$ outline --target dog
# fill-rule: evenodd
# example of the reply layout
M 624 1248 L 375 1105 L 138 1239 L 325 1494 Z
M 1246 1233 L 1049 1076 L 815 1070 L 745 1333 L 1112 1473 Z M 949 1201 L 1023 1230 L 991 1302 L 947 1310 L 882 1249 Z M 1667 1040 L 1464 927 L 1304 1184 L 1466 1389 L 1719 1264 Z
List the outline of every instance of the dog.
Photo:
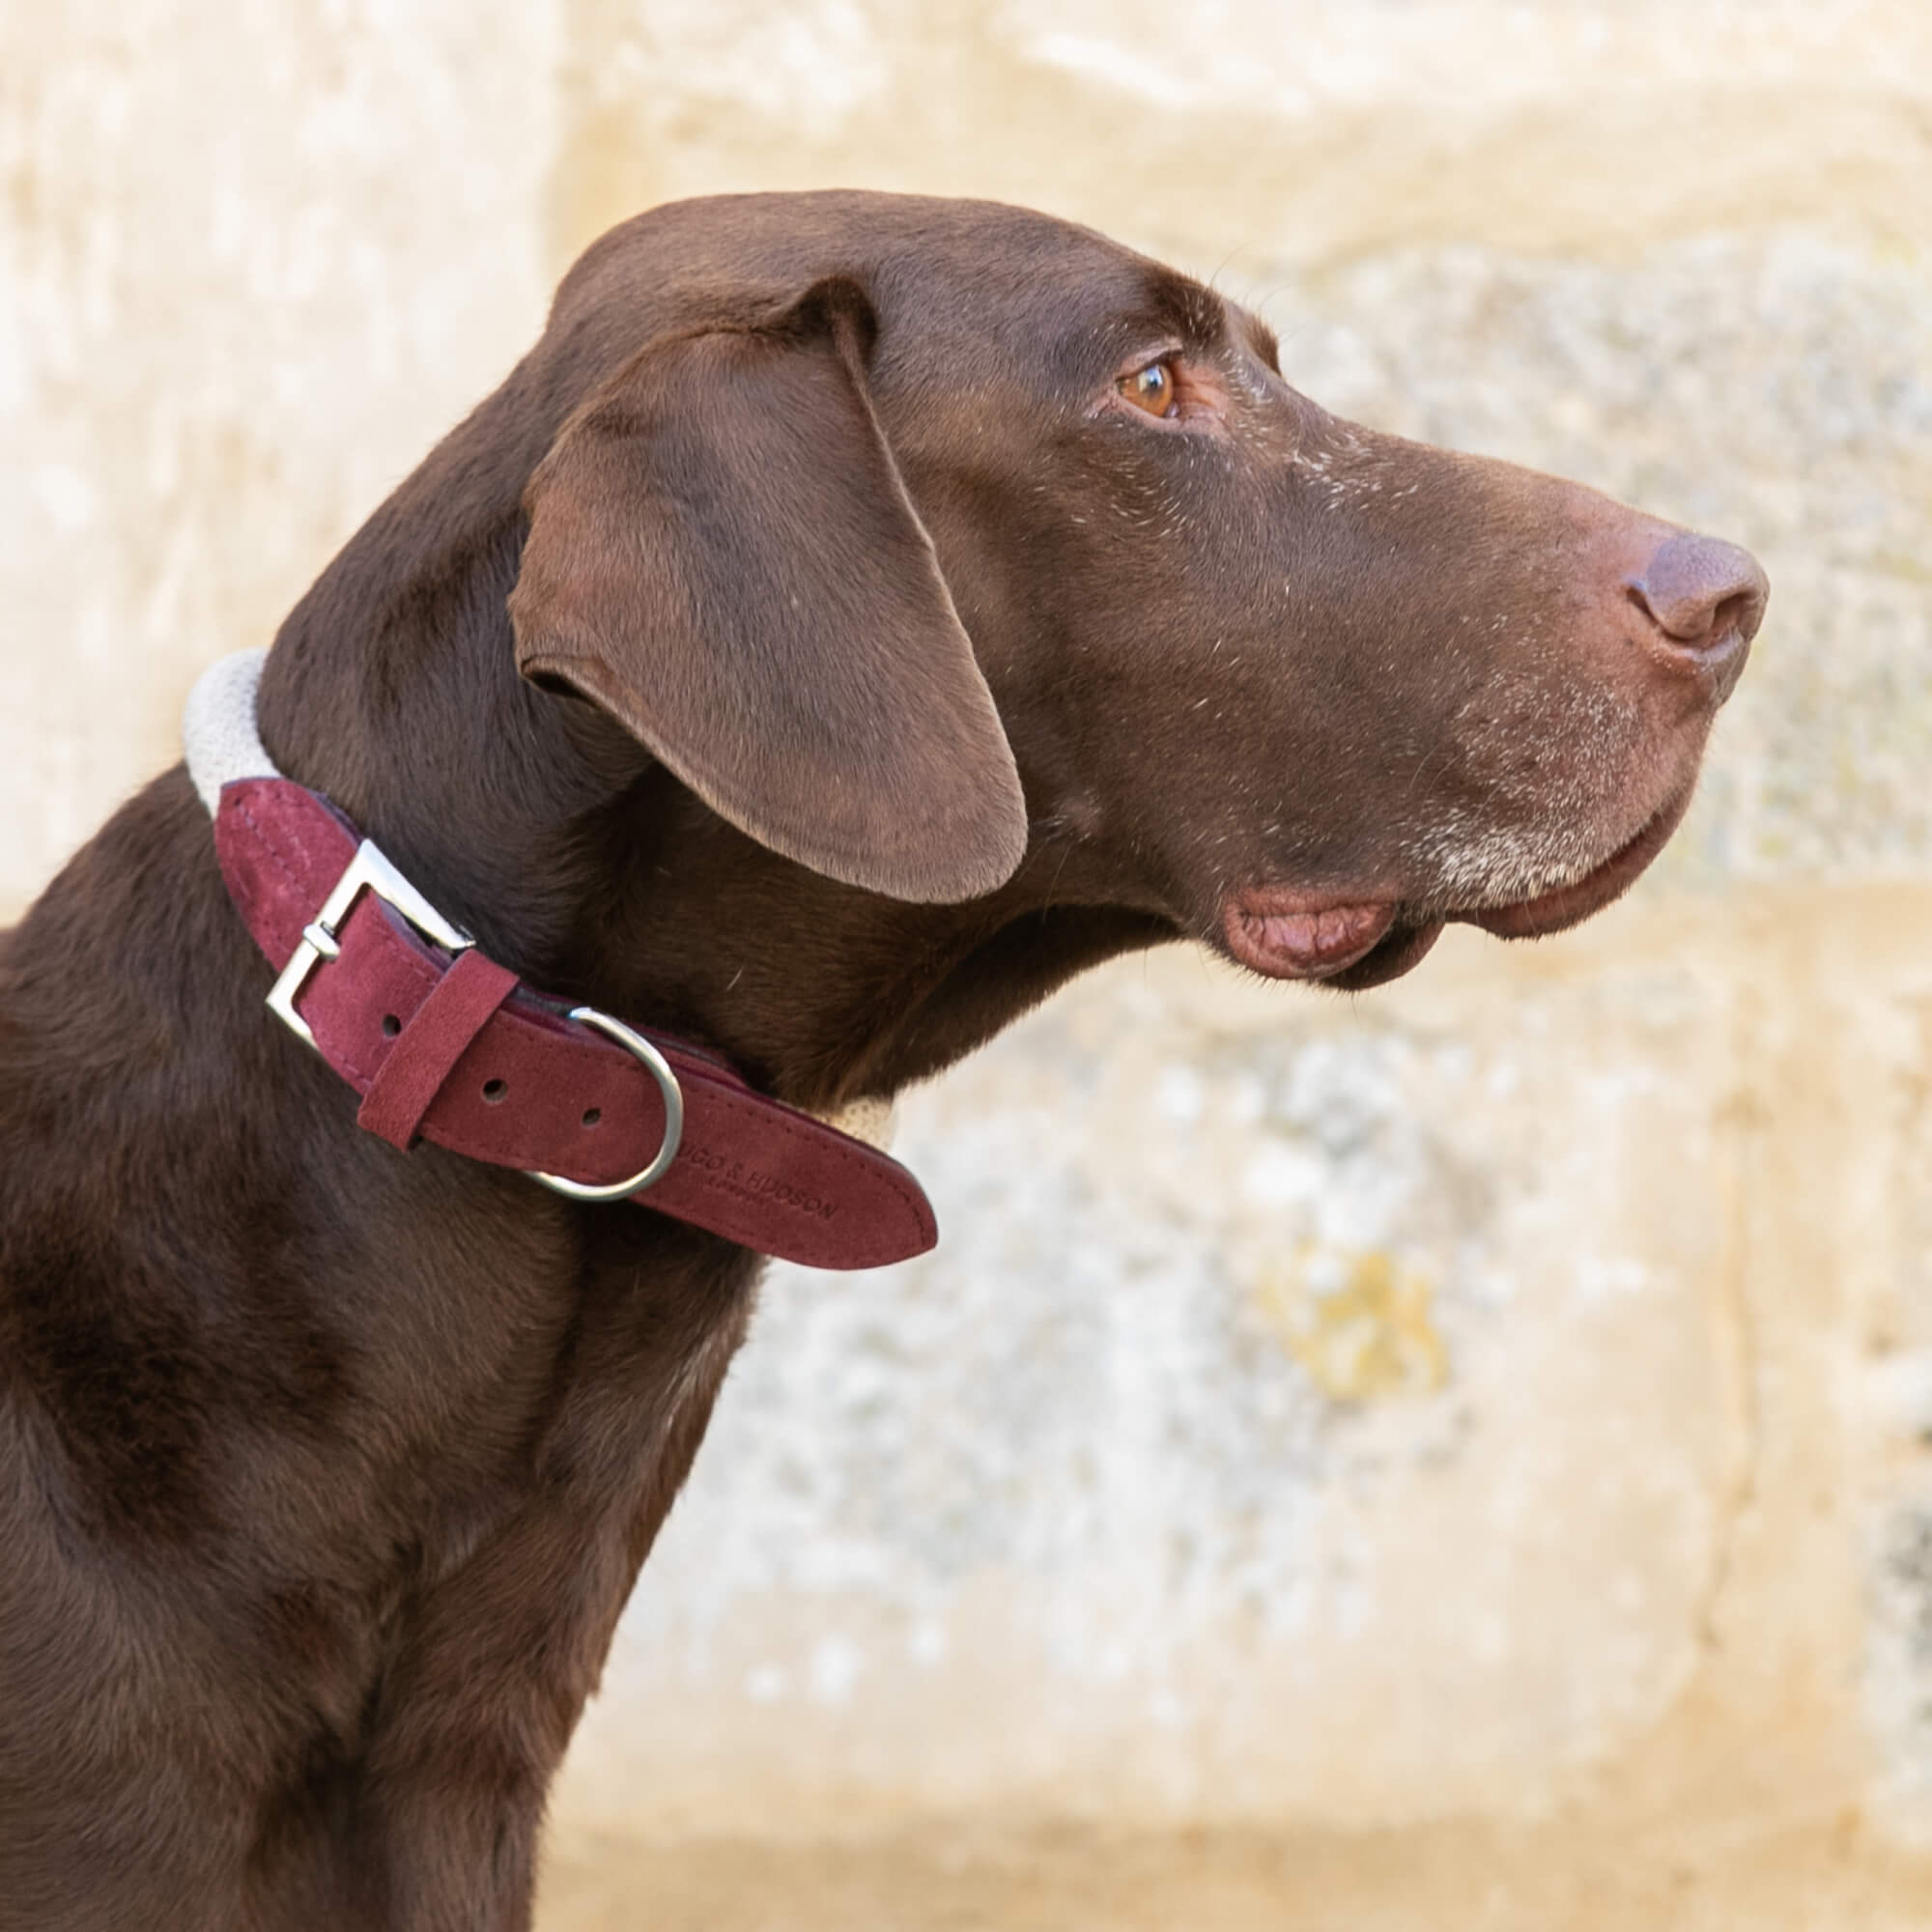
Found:
M 1287 384 L 1267 327 L 1205 286 L 1075 225 L 995 204 L 832 193 L 715 198 L 660 208 L 607 234 L 571 270 L 536 348 L 355 534 L 200 730 L 231 746 L 155 779 L 67 866 L 0 951 L 0 1925 L 20 1928 L 523 1927 L 545 1793 L 748 1324 L 762 1250 L 854 1265 L 929 1245 L 930 1213 L 904 1170 L 816 1120 L 936 1074 L 1077 973 L 1122 952 L 1188 938 L 1264 977 L 1360 990 L 1410 970 L 1450 920 L 1512 939 L 1557 931 L 1616 897 L 1670 837 L 1765 608 L 1766 579 L 1749 555 L 1550 478 L 1341 422 Z

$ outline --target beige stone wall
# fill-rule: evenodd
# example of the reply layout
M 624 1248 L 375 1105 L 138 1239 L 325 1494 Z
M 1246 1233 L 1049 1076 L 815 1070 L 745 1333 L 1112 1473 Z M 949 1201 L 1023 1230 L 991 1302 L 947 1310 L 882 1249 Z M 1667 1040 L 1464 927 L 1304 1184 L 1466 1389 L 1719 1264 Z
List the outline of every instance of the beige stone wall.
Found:
M 1932 15 L 1914 4 L 1610 0 L 1596 5 L 933 0 L 601 0 L 233 8 L 85 3 L 0 21 L 1 916 L 16 908 L 117 797 L 170 756 L 179 699 L 202 662 L 265 635 L 337 543 L 536 332 L 550 281 L 602 225 L 651 201 L 716 188 L 840 183 L 996 194 L 1092 220 L 1257 299 L 1280 330 L 1290 379 L 1375 423 L 1557 469 L 1754 546 L 1775 582 L 1772 616 L 1685 832 L 1631 900 L 1578 933 L 1527 950 L 1454 933 L 1413 980 L 1352 1002 L 1258 988 L 1178 952 L 1099 974 L 907 1107 L 905 1150 L 938 1201 L 946 1243 L 917 1266 L 850 1280 L 779 1269 L 690 1489 L 648 1573 L 557 1797 L 546 1922 L 746 1925 L 1924 1927 L 1932 1922 Z

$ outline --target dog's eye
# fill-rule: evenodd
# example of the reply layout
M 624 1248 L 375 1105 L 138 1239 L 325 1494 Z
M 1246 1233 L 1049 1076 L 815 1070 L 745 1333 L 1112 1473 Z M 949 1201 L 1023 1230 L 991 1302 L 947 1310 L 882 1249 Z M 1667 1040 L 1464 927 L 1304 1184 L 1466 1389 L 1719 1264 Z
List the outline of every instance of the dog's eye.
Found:
M 1178 413 L 1178 383 L 1173 357 L 1164 357 L 1120 379 L 1117 384 L 1121 394 L 1137 408 L 1155 417 L 1170 417 Z

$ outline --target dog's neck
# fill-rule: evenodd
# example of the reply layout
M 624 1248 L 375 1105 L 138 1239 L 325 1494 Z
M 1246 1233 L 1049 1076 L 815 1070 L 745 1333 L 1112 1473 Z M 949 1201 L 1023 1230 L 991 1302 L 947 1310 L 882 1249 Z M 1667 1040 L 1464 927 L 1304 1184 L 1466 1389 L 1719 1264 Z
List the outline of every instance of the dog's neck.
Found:
M 358 663 L 338 635 L 322 655 L 286 632 L 262 682 L 262 734 L 283 771 L 335 799 L 441 909 L 529 981 L 713 1048 L 778 1098 L 821 1111 L 894 1093 L 962 1057 L 1074 973 L 1122 949 L 1167 936 L 1148 917 L 1101 907 L 1046 903 L 1048 880 L 1067 894 L 1066 854 L 1043 849 L 998 896 L 953 908 L 904 904 L 830 881 L 771 853 L 724 821 L 590 703 L 533 690 L 513 672 L 506 628 L 493 665 L 478 663 L 453 705 L 448 672 L 424 649 Z

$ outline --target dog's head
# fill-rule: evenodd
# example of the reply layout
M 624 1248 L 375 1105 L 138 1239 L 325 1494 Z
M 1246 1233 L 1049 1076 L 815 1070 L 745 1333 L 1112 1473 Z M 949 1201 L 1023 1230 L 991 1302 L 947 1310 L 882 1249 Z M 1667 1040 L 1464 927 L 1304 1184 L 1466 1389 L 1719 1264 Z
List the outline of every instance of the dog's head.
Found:
M 547 340 L 596 372 L 528 485 L 529 533 L 511 608 L 524 672 L 595 699 L 719 813 L 766 847 L 824 875 L 906 901 L 963 901 L 1048 872 L 1065 902 L 1133 906 L 1266 974 L 1364 987 L 1407 969 L 1450 919 L 1514 937 L 1557 930 L 1614 898 L 1659 850 L 1687 806 L 1709 724 L 1735 683 L 1765 605 L 1765 578 L 1747 554 L 1641 516 L 1577 485 L 1376 433 L 1330 416 L 1284 381 L 1267 328 L 1205 287 L 1079 227 L 988 204 L 836 195 L 751 198 L 665 209 L 607 237 L 564 284 Z

